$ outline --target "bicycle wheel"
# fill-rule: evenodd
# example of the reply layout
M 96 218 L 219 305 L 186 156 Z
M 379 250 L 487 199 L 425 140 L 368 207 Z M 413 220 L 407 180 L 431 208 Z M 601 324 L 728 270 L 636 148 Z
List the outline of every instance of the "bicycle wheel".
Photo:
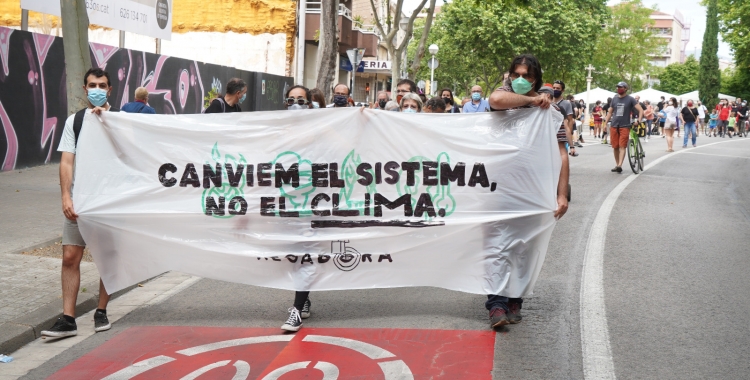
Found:
M 627 147 L 627 154 L 628 158 L 632 171 L 636 174 L 638 174 L 639 170 L 638 162 L 637 161 L 638 157 L 637 156 L 638 152 L 636 152 L 636 145 L 634 139 L 629 139 Z
M 639 159 L 637 159 L 639 170 L 641 173 L 644 169 L 644 161 L 645 153 L 639 138 L 636 143 L 637 157 Z

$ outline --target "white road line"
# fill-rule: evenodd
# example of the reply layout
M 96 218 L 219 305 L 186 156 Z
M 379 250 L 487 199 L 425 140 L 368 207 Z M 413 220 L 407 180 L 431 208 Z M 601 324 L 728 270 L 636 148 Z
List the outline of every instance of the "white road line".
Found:
M 222 367 L 230 363 L 232 360 L 226 360 L 220 361 L 215 363 L 204 366 L 196 370 L 181 378 L 180 380 L 193 380 L 215 368 Z
M 702 153 L 690 151 L 686 151 L 685 153 L 690 154 L 704 155 L 709 156 L 726 157 L 731 158 L 750 159 L 750 157 L 746 157 L 729 155 L 714 154 Z
M 593 222 L 584 258 L 580 297 L 581 338 L 582 344 L 583 371 L 585 380 L 600 379 L 616 379 L 608 330 L 604 295 L 603 272 L 603 260 L 607 228 L 612 209 L 618 198 L 625 188 L 639 176 L 631 174 L 611 191 L 601 206 Z M 646 165 L 644 172 L 669 158 L 682 153 L 692 153 L 697 149 L 721 143 L 734 142 L 730 140 L 703 145 L 689 150 L 684 150 L 663 156 Z M 750 141 L 750 140 L 734 140 L 738 141 Z
M 244 338 L 222 341 L 193 347 L 175 352 L 187 356 L 191 356 L 207 352 L 230 347 L 234 347 L 253 344 L 276 342 L 290 342 L 294 337 L 294 335 L 273 335 L 269 336 L 265 336 Z
M 302 340 L 305 342 L 313 342 L 334 345 L 350 349 L 361 353 L 371 359 L 381 359 L 395 357 L 393 353 L 371 344 L 355 340 L 337 337 L 313 335 L 308 335 Z
M 101 380 L 127 380 L 149 370 L 170 362 L 176 359 L 166 356 L 158 356 L 138 362 L 104 378 Z
M 408 366 L 401 360 L 394 360 L 396 361 L 379 362 L 378 364 L 383 372 L 386 380 L 414 380 L 413 375 Z

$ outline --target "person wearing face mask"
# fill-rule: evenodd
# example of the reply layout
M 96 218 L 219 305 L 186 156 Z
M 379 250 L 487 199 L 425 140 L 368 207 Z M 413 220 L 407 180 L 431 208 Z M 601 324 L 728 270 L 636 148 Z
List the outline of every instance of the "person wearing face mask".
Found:
M 488 103 L 492 110 L 504 110 L 524 107 L 537 106 L 547 110 L 553 103 L 550 95 L 540 93 L 543 81 L 541 65 L 534 55 L 524 54 L 514 58 L 508 71 L 509 76 L 503 87 L 499 88 L 490 95 Z M 485 306 L 489 313 L 490 326 L 494 329 L 504 325 L 520 323 L 522 319 L 521 311 L 523 298 L 511 298 L 495 294 L 489 294 Z M 567 139 L 567 132 L 562 134 L 558 133 L 558 144 L 557 149 L 562 161 L 557 192 L 557 208 L 554 213 L 554 217 L 559 220 L 568 210 L 567 193 L 569 174 L 568 157 L 564 142 L 560 142 L 560 138 Z M 494 250 L 499 249 L 492 244 L 497 240 L 495 234 L 499 234 L 497 226 L 490 226 L 485 232 L 484 240 L 487 245 L 485 249 Z M 562 129 L 555 125 L 558 131 Z
M 668 147 L 667 152 L 673 152 L 673 139 L 674 131 L 676 126 L 676 122 L 678 115 L 677 102 L 675 98 L 670 98 L 667 103 L 665 107 L 664 112 L 666 116 L 664 126 L 664 132 L 666 136 L 667 146 Z
M 741 137 L 745 127 L 745 123 L 748 119 L 748 110 L 747 103 L 740 98 L 736 98 L 736 106 L 734 110 L 737 116 L 737 135 Z
M 693 134 L 692 135 L 692 143 L 693 147 L 696 147 L 697 134 L 696 121 L 699 115 L 697 108 L 695 108 L 692 99 L 687 101 L 686 106 L 681 109 L 679 117 L 682 122 L 684 126 L 685 135 L 684 137 L 683 148 L 686 148 L 687 146 L 689 135 Z
M 41 331 L 41 336 L 54 337 L 64 337 L 77 335 L 76 314 L 76 303 L 80 285 L 80 265 L 86 244 L 79 230 L 76 213 L 72 199 L 74 172 L 78 140 L 86 113 L 94 113 L 99 114 L 103 111 L 117 112 L 107 101 L 112 89 L 108 72 L 98 68 L 91 68 L 84 76 L 84 87 L 89 106 L 68 117 L 65 123 L 58 149 L 62 154 L 59 169 L 59 173 L 62 201 L 62 210 L 65 217 L 62 236 L 62 263 L 61 274 L 63 315 L 59 317 L 51 328 Z M 106 308 L 110 297 L 100 279 L 98 306 L 94 314 L 94 332 L 106 331 L 111 328 L 106 312 Z
M 314 88 L 310 90 L 311 102 L 313 110 L 314 109 L 327 108 L 325 98 L 323 91 L 317 88 Z
M 373 104 L 373 109 L 384 110 L 385 110 L 386 105 L 390 99 L 387 92 L 385 91 L 379 91 L 377 95 L 376 103 Z
M 135 101 L 126 104 L 122 106 L 121 111 L 129 113 L 135 113 L 156 114 L 154 108 L 148 106 L 148 98 L 149 94 L 148 90 L 144 87 L 138 87 L 135 91 Z
M 418 113 L 422 112 L 423 103 L 418 95 L 413 93 L 408 93 L 401 98 L 400 106 L 401 112 L 406 113 Z
M 625 157 L 631 124 L 631 113 L 637 112 L 637 121 L 643 120 L 643 110 L 636 100 L 627 94 L 628 86 L 626 82 L 619 82 L 616 87 L 618 95 L 613 98 L 605 120 L 605 124 L 611 120 L 610 135 L 610 142 L 613 148 L 616 165 L 611 171 L 618 173 L 622 173 L 622 164 Z
M 727 99 L 721 99 L 720 103 L 718 104 L 716 108 L 718 110 L 719 118 L 718 116 L 719 121 L 718 126 L 719 132 L 718 130 L 719 134 L 723 139 L 727 134 L 728 121 L 731 111 L 731 107 Z
M 446 113 L 460 113 L 461 108 L 455 103 L 453 94 L 450 89 L 445 88 L 440 91 L 441 97 L 444 102 L 446 106 Z
M 438 97 L 433 97 L 425 102 L 423 110 L 424 113 L 446 113 L 446 105 L 442 98 Z
M 221 113 L 240 112 L 242 111 L 240 105 L 246 98 L 247 87 L 244 81 L 238 78 L 231 78 L 227 84 L 225 95 L 212 100 L 208 108 L 203 112 L 207 114 L 214 113 Z
M 334 108 L 349 107 L 349 97 L 350 91 L 348 87 L 344 84 L 337 84 L 333 89 L 333 95 L 332 104 L 328 105 L 328 108 Z
M 285 95 L 285 105 L 287 110 L 295 110 L 312 109 L 313 107 L 309 100 L 311 97 L 310 90 L 303 86 L 299 85 L 295 85 L 287 90 L 287 92 Z
M 409 93 L 417 94 L 417 87 L 416 83 L 408 79 L 402 79 L 397 83 L 397 87 L 396 94 L 397 92 L 396 102 L 400 104 L 403 96 Z
M 482 86 L 476 85 L 471 88 L 471 102 L 466 103 L 463 107 L 462 113 L 469 113 L 486 112 L 490 111 L 490 105 L 488 101 L 482 98 Z
M 574 141 L 572 135 L 574 120 L 574 116 L 572 104 L 568 100 L 564 99 L 562 95 L 565 89 L 565 83 L 559 80 L 555 80 L 552 86 L 553 94 L 553 101 L 558 107 L 564 118 L 562 124 L 567 137 L 566 141 Z M 569 155 L 576 157 L 579 155 L 576 151 L 574 144 L 569 144 L 570 151 Z
M 400 107 L 398 103 L 392 100 L 386 103 L 385 110 L 388 111 L 396 112 L 400 112 Z

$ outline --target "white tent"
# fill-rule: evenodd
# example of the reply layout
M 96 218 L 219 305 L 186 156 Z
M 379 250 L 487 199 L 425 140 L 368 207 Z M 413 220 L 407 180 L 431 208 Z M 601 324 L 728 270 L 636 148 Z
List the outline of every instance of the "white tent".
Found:
M 686 101 L 689 99 L 695 100 L 699 100 L 699 91 L 697 90 L 695 91 L 694 91 L 677 96 L 675 97 L 680 101 Z M 725 98 L 729 100 L 730 101 L 735 101 L 736 97 L 719 93 L 718 98 L 720 99 Z
M 631 94 L 632 97 L 639 96 L 641 101 L 648 100 L 654 103 L 658 103 L 661 99 L 662 96 L 667 100 L 672 97 L 678 98 L 678 96 L 651 88 L 650 88 Z
M 597 87 L 598 88 L 591 89 L 588 96 L 588 103 L 591 104 L 596 103 L 597 99 L 603 102 L 601 103 L 606 103 L 607 99 L 614 97 L 616 93 L 602 89 Z M 587 92 L 583 92 L 581 93 L 573 95 L 576 100 L 583 99 L 585 102 L 587 98 Z

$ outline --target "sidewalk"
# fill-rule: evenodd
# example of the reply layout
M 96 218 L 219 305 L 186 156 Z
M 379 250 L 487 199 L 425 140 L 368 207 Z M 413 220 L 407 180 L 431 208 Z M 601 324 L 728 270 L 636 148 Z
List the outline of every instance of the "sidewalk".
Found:
M 58 163 L 31 168 L 0 173 L 0 227 L 0 354 L 9 354 L 39 336 L 42 329 L 49 327 L 60 314 L 62 306 L 60 277 L 61 259 L 23 255 L 19 252 L 60 242 L 63 219 L 61 208 L 58 168 Z M 95 307 L 98 296 L 98 271 L 93 263 L 81 262 L 81 293 L 79 293 L 77 311 L 79 315 Z

